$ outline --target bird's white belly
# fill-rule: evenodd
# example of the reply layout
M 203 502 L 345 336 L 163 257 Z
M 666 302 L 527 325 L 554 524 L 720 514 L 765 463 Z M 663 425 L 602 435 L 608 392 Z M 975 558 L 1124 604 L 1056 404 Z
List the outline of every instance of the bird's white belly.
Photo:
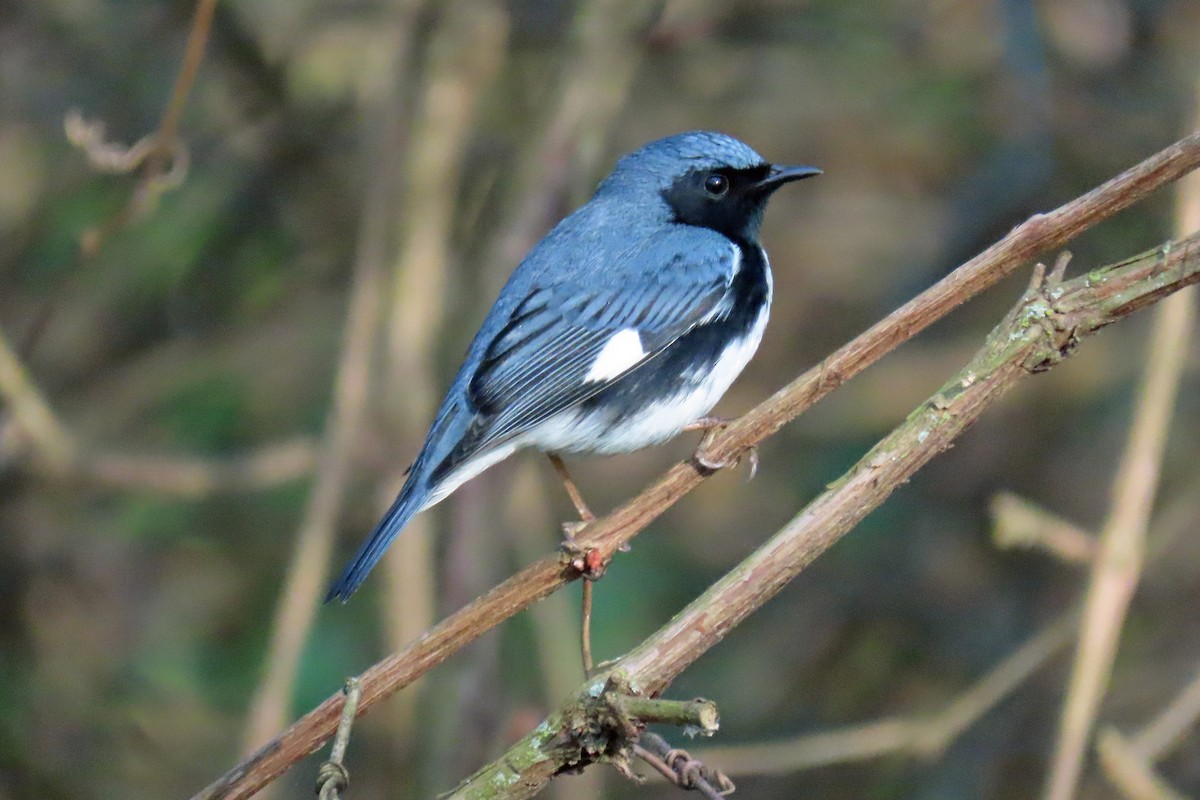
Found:
M 628 452 L 663 442 L 680 433 L 685 426 L 709 413 L 751 359 L 760 343 L 768 317 L 768 307 L 765 303 L 759 316 L 743 337 L 725 349 L 705 375 L 685 374 L 681 376 L 679 391 L 655 401 L 616 424 L 599 408 L 589 413 L 578 409 L 570 409 L 552 417 L 520 437 L 521 444 L 552 452 L 587 452 L 605 454 Z

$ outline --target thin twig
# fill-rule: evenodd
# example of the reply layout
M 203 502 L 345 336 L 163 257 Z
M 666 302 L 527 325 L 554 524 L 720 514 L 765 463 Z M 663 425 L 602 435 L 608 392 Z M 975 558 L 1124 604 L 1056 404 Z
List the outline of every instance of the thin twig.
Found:
M 1102 730 L 1097 740 L 1097 748 L 1104 771 L 1110 781 L 1133 800 L 1177 800 L 1183 796 L 1173 790 L 1154 768 L 1154 763 L 1162 759 L 1179 743 L 1200 717 L 1200 671 L 1151 723 L 1127 738 L 1111 725 Z
M 192 24 L 189 30 L 184 57 L 166 109 L 160 122 L 155 138 L 156 146 L 147 163 L 147 181 L 151 183 L 161 176 L 169 157 L 174 151 L 184 107 L 203 58 L 218 0 L 198 0 Z
M 1035 217 L 827 358 L 724 430 L 709 452 L 715 457 L 732 456 L 767 437 L 858 372 L 1015 269 L 1032 254 L 1055 247 L 1200 165 L 1200 135 L 1198 131 L 1055 211 Z M 436 626 L 404 650 L 389 656 L 361 675 L 364 690 L 363 711 L 386 698 L 482 634 L 576 577 L 553 556 L 531 565 Z M 303 717 L 257 753 L 200 792 L 196 798 L 246 797 L 313 750 L 333 732 L 336 698 L 329 699 Z M 607 559 L 680 498 L 705 479 L 692 464 L 678 464 L 630 502 L 589 526 L 581 538 L 581 546 L 599 548 Z
M 112 172 L 129 172 L 145 166 L 125 205 L 108 220 L 87 229 L 81 234 L 75 269 L 67 279 L 79 274 L 82 263 L 95 256 L 109 237 L 149 211 L 163 192 L 178 187 L 186 175 L 189 160 L 187 149 L 179 140 L 178 133 L 186 100 L 202 62 L 216 7 L 216 0 L 198 0 L 190 27 L 180 70 L 157 129 L 127 149 L 105 141 L 103 122 L 85 122 L 80 112 L 72 110 L 64 118 L 64 128 L 68 140 L 84 151 L 94 168 Z M 25 358 L 29 357 L 52 319 L 62 287 L 58 292 L 43 304 L 34 316 L 34 321 L 20 341 L 20 351 Z
M 1169 753 L 1200 718 L 1200 671 L 1156 718 L 1139 731 L 1127 737 L 1110 725 L 1102 730 L 1097 738 L 1097 749 L 1104 772 L 1110 781 L 1132 800 L 1181 800 L 1185 797 L 1173 789 L 1154 769 L 1154 764 Z
M 319 768 L 316 786 L 319 800 L 340 800 L 341 794 L 348 786 L 349 776 L 343 762 L 361 696 L 361 687 L 357 678 L 348 678 L 343 690 L 344 703 L 337 731 L 331 749 L 330 758 Z
M 76 111 L 68 114 L 65 123 L 68 138 L 87 153 L 94 166 L 109 171 L 131 171 L 143 166 L 142 173 L 125 206 L 107 221 L 84 232 L 81 237 L 80 256 L 85 259 L 93 257 L 108 237 L 151 210 L 161 193 L 180 184 L 186 171 L 187 152 L 177 138 L 186 101 L 202 61 L 216 6 L 216 0 L 198 0 L 189 32 L 180 70 L 158 127 L 154 132 L 129 148 L 118 150 L 104 140 L 102 123 L 86 123 Z M 49 314 L 44 312 L 37 328 L 43 328 Z
M 1065 562 L 1073 564 L 1091 564 L 1096 551 L 1096 539 L 1091 534 L 1070 522 L 1031 502 L 1010 492 L 1002 492 L 993 497 L 990 507 L 993 529 L 992 534 L 995 544 L 1000 548 L 1023 547 L 1039 547 Z
M 1102 767 L 1109 781 L 1131 800 L 1189 800 L 1186 796 L 1174 790 L 1155 770 L 1152 763 L 1113 727 L 1107 725 L 1097 735 L 1097 749 Z
M 0 332 L 0 397 L 7 402 L 17 427 L 33 446 L 34 453 L 51 471 L 65 473 L 77 456 L 77 449 L 73 438 L 52 410 L 35 383 L 4 336 Z
M 1131 736 L 1131 745 L 1150 759 L 1157 760 L 1163 757 L 1181 741 L 1185 733 L 1196 724 L 1200 716 L 1200 671 L 1161 713 L 1144 728 Z
M 1109 780 L 1132 800 L 1182 800 L 1183 796 L 1174 790 L 1154 769 L 1154 763 L 1168 754 L 1200 717 L 1200 672 L 1192 680 L 1168 705 L 1158 716 L 1137 733 L 1127 737 L 1110 725 L 1102 730 L 1097 738 L 1097 748 L 1104 771 Z
M 584 678 L 590 677 L 594 670 L 594 665 L 591 646 L 591 624 L 593 601 L 593 591 L 594 581 L 585 578 L 582 582 L 581 613 L 581 655 Z

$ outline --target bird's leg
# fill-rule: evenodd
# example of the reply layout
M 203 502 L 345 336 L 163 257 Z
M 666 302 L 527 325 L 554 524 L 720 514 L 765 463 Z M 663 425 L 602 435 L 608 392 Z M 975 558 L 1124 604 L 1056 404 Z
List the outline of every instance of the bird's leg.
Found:
M 564 545 L 569 545 L 569 550 L 577 550 L 574 539 L 574 534 L 585 525 L 595 520 L 595 516 L 589 509 L 572 479 L 565 464 L 557 454 L 547 453 L 548 458 L 559 476 L 568 495 L 580 518 L 580 522 L 563 524 L 565 539 Z
M 575 541 L 574 534 L 582 527 L 595 520 L 595 516 L 587 506 L 561 458 L 552 452 L 546 454 L 561 480 L 580 518 L 579 522 L 563 523 L 564 540 L 562 545 L 571 566 L 583 579 L 581 613 L 581 654 L 584 677 L 590 677 L 594 669 L 590 638 L 592 609 L 593 582 L 603 575 L 604 567 L 599 551 L 594 549 L 586 550 Z
M 570 476 L 562 459 L 555 454 L 546 453 L 559 476 L 580 518 L 579 522 L 565 522 L 562 526 L 564 537 L 561 547 L 566 554 L 573 569 L 586 580 L 593 581 L 602 577 L 605 567 L 600 551 L 579 546 L 574 537 L 577 532 L 596 519 L 586 504 Z
M 716 434 L 730 423 L 733 419 L 714 416 L 704 416 L 684 426 L 683 431 L 695 431 L 700 430 L 705 432 L 693 455 L 693 460 L 701 469 L 711 473 L 739 464 L 744 456 L 739 455 L 732 459 L 716 460 L 709 458 L 706 451 Z M 749 467 L 748 481 L 756 475 L 758 465 L 758 451 L 756 445 L 751 445 L 746 449 L 744 457 Z

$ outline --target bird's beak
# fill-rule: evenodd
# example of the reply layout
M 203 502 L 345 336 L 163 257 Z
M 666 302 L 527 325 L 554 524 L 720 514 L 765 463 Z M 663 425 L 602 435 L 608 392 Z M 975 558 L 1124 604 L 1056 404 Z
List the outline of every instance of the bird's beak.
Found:
M 823 174 L 821 169 L 810 166 L 798 166 L 772 165 L 767 176 L 754 185 L 755 190 L 762 194 L 769 194 L 786 183 Z

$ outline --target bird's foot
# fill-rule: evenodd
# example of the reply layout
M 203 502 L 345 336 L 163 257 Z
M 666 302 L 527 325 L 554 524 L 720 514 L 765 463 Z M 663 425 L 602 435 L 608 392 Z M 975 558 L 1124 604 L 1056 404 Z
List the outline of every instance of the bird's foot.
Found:
M 581 545 L 574 536 L 595 520 L 595 516 L 588 512 L 578 521 L 562 523 L 563 539 L 560 545 L 564 563 L 586 581 L 595 581 L 602 577 L 607 566 L 599 550 Z
M 717 416 L 703 416 L 685 425 L 683 429 L 684 432 L 701 431 L 708 433 L 726 426 L 732 421 L 732 418 L 721 417 Z
M 692 461 L 699 470 L 706 475 L 710 475 L 718 471 L 739 465 L 744 459 L 749 469 L 747 480 L 752 480 L 756 475 L 759 462 L 757 445 L 750 445 L 743 452 L 731 457 L 716 459 L 709 456 L 707 451 L 717 433 L 724 429 L 732 420 L 718 417 L 703 417 L 684 427 L 684 430 L 704 430 L 705 433 L 693 454 Z
M 574 538 L 571 529 L 578 530 L 588 523 L 579 521 L 578 523 L 564 523 L 563 527 L 565 536 L 560 546 L 562 554 L 562 562 L 577 575 L 586 581 L 593 582 L 604 576 L 607 566 L 599 549 L 581 546 Z

